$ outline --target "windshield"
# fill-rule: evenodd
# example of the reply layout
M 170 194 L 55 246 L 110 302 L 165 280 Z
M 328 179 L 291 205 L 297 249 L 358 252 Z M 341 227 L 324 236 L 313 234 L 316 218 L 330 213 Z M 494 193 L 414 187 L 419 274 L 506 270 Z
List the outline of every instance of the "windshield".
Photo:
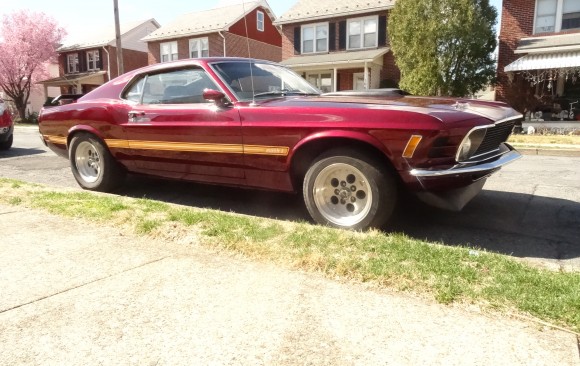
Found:
M 246 62 L 232 61 L 217 62 L 211 65 L 214 70 L 227 85 L 240 101 L 248 101 L 253 99 L 268 98 L 279 96 L 292 95 L 319 95 L 320 91 L 307 82 L 307 81 L 292 71 L 280 65 L 250 61 Z

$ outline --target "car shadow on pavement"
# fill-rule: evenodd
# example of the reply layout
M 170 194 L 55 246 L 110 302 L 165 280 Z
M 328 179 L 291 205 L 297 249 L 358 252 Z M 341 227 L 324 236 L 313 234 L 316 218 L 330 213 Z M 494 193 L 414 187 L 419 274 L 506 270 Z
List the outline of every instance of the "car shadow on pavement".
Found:
M 237 188 L 158 179 L 134 175 L 129 177 L 123 189 L 115 193 L 132 197 L 153 199 L 187 206 L 213 209 L 222 211 L 290 221 L 310 221 L 308 213 L 302 202 L 302 197 L 294 194 Z
M 0 151 L 0 159 L 2 158 L 19 157 L 32 155 L 36 155 L 40 154 L 45 153 L 45 151 L 40 149 L 32 148 L 23 148 L 13 147 L 8 150 L 4 151 Z
M 467 246 L 518 257 L 528 257 L 544 259 L 580 259 L 580 203 L 568 200 L 508 192 L 485 190 L 460 212 L 453 212 L 436 209 L 415 201 L 407 199 L 402 202 L 385 231 L 390 232 L 401 232 L 413 238 L 435 242 L 451 246 Z M 117 193 L 130 197 L 145 198 L 194 207 L 207 208 L 254 216 L 292 221 L 311 221 L 300 195 L 171 181 L 135 176 L 129 178 L 125 187 Z
M 460 212 L 443 211 L 415 202 L 409 203 L 408 207 L 400 209 L 398 217 L 391 223 L 389 231 L 401 232 L 413 238 L 426 240 L 452 246 L 466 246 L 518 257 L 560 260 L 573 259 L 580 259 L 580 203 L 563 199 L 500 191 L 484 190 Z M 580 268 L 580 262 L 576 265 Z

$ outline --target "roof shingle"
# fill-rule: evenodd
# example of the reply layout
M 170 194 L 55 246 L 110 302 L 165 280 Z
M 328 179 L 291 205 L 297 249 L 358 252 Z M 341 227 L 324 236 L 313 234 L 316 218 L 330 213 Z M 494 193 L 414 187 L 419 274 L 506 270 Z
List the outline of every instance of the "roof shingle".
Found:
M 104 46 L 116 40 L 115 27 L 114 25 L 108 25 L 101 28 L 92 30 L 88 32 L 77 35 L 77 37 L 73 37 L 65 42 L 58 50 L 59 52 L 82 49 Z M 140 26 L 148 22 L 153 22 L 154 25 L 160 26 L 155 19 L 147 19 L 120 24 L 120 34 L 123 35 Z
M 297 22 L 315 20 L 345 15 L 353 15 L 377 11 L 385 10 L 393 8 L 396 0 L 315 0 L 299 0 L 292 8 L 278 18 L 274 23 L 278 25 Z
M 167 25 L 163 26 L 143 39 L 143 41 L 151 41 L 168 39 L 216 32 L 221 31 L 227 31 L 229 27 L 259 6 L 264 7 L 269 14 L 274 20 L 274 15 L 266 1 L 254 1 L 243 4 L 238 4 L 202 11 L 198 11 L 184 14 L 178 17 Z

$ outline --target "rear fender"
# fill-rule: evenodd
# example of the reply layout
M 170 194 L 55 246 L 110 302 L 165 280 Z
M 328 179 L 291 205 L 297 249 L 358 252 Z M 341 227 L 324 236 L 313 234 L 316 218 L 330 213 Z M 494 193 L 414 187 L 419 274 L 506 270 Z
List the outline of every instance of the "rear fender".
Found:
M 75 125 L 69 129 L 67 137 L 67 148 L 70 144 L 70 142 L 73 136 L 78 133 L 82 132 L 86 132 L 96 136 L 102 141 L 103 141 L 104 143 L 105 139 L 102 133 L 98 130 L 93 127 L 86 125 Z

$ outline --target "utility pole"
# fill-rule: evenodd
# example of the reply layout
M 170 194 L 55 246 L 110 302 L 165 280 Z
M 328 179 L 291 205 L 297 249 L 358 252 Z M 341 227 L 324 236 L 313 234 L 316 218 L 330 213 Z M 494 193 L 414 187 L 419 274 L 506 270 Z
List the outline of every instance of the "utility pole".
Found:
M 115 19 L 116 49 L 117 61 L 118 71 L 118 75 L 124 74 L 124 69 L 121 38 L 120 30 L 119 17 L 118 0 L 114 0 L 114 13 Z

